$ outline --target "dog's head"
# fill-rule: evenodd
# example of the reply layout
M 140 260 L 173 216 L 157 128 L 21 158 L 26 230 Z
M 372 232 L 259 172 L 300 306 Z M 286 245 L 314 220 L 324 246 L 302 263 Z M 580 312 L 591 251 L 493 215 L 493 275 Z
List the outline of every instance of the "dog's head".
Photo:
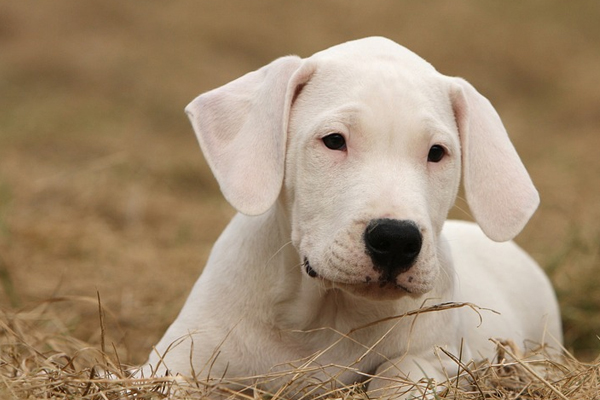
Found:
M 279 59 L 222 87 L 199 96 L 186 108 L 205 155 L 228 201 L 239 211 L 250 216 L 264 213 L 277 203 L 286 209 L 291 223 L 292 241 L 300 255 L 304 272 L 328 285 L 371 298 L 394 298 L 408 293 L 419 294 L 430 291 L 440 270 L 439 233 L 457 194 L 462 168 L 467 199 L 475 218 L 487 236 L 498 241 L 508 240 L 518 234 L 540 203 L 538 195 L 497 114 L 489 102 L 464 80 L 442 75 L 421 58 L 394 42 L 381 38 L 367 38 L 336 46 L 304 59 L 292 56 Z

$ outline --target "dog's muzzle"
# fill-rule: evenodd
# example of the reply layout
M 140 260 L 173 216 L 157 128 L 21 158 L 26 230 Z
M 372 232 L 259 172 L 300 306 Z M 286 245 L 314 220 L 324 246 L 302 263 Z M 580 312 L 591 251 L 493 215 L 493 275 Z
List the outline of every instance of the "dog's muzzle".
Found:
M 422 244 L 422 236 L 420 230 L 414 222 L 405 220 L 385 219 L 375 219 L 370 222 L 366 228 L 364 234 L 364 240 L 367 253 L 371 259 L 375 268 L 381 275 L 379 280 L 382 285 L 388 282 L 393 282 L 398 275 L 409 270 L 414 264 L 421 250 Z

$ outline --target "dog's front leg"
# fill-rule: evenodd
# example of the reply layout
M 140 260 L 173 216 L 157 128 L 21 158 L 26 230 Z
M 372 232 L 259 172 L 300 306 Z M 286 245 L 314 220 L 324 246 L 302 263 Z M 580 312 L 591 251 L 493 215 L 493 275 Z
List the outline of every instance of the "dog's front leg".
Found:
M 431 351 L 420 355 L 407 355 L 385 362 L 376 369 L 375 377 L 368 383 L 368 393 L 370 398 L 397 400 L 404 399 L 435 399 L 435 394 L 445 389 L 448 382 L 457 376 L 461 371 L 459 365 L 444 354 L 436 354 Z M 463 358 L 467 354 L 463 350 Z

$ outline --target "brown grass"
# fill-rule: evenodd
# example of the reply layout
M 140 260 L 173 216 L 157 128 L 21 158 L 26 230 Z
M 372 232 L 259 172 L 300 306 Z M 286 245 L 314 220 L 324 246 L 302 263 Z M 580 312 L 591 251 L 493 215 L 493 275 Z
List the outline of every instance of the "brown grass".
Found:
M 311 362 L 305 362 L 300 366 L 275 374 L 255 377 L 257 381 L 277 380 L 283 383 L 276 393 L 267 392 L 249 381 L 225 381 L 217 377 L 208 381 L 197 381 L 179 376 L 148 377 L 143 379 L 132 377 L 127 366 L 123 365 L 115 348 L 106 348 L 104 340 L 103 307 L 99 307 L 98 322 L 102 335 L 100 346 L 92 346 L 74 338 L 60 322 L 62 318 L 56 314 L 55 304 L 83 302 L 94 303 L 96 298 L 58 298 L 43 303 L 30 310 L 12 313 L 3 313 L 0 319 L 0 383 L 0 395 L 16 398 L 55 399 L 117 399 L 126 398 L 159 399 L 163 398 L 180 399 L 224 398 L 235 399 L 283 399 L 287 398 L 346 399 L 377 399 L 377 393 L 366 394 L 362 384 L 339 388 L 335 384 L 336 368 L 340 374 L 346 367 L 329 368 L 331 381 L 307 384 L 316 368 Z M 546 356 L 543 350 L 527 355 L 521 354 L 512 343 L 495 341 L 498 349 L 496 359 L 490 362 L 466 364 L 457 356 L 438 348 L 440 357 L 450 357 L 456 364 L 459 377 L 436 383 L 438 390 L 437 398 L 460 399 L 595 399 L 600 390 L 600 362 L 585 364 L 568 355 L 562 358 Z M 417 382 L 395 379 L 388 382 L 388 386 L 401 393 L 411 390 L 424 393 L 435 384 L 427 378 Z M 437 312 L 459 307 L 476 307 L 469 304 L 447 303 L 424 308 L 393 318 L 404 318 L 418 313 Z M 318 354 L 309 359 L 318 359 Z
M 491 99 L 504 121 L 542 196 L 542 206 L 517 241 L 544 266 L 556 286 L 563 313 L 566 346 L 578 359 L 592 361 L 599 355 L 600 265 L 600 156 L 600 72 L 600 3 L 592 0 L 575 1 L 481 2 L 472 0 L 410 1 L 322 1 L 282 2 L 273 0 L 239 1 L 124 2 L 102 0 L 47 2 L 24 0 L 0 3 L 0 303 L 6 316 L 21 310 L 38 310 L 33 305 L 55 298 L 93 298 L 100 291 L 106 310 L 104 335 L 100 333 L 96 301 L 56 302 L 43 324 L 34 323 L 23 339 L 43 354 L 51 350 L 32 338 L 59 327 L 60 337 L 76 346 L 99 348 L 102 335 L 109 350 L 115 345 L 123 363 L 139 364 L 175 316 L 204 263 L 212 244 L 234 212 L 223 200 L 203 160 L 182 108 L 198 93 L 220 85 L 279 56 L 294 53 L 304 56 L 344 40 L 375 34 L 387 36 L 416 51 L 446 74 L 464 76 Z M 461 200 L 451 216 L 470 219 Z

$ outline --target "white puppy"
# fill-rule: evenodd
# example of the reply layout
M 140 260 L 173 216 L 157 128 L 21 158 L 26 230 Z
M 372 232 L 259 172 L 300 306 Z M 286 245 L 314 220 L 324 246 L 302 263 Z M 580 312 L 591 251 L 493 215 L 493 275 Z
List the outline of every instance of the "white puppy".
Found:
M 379 376 L 368 388 L 386 386 L 385 377 L 432 378 L 439 382 L 456 373 L 457 365 L 435 351 L 438 346 L 464 360 L 492 357 L 495 349 L 489 338 L 509 339 L 521 346 L 561 339 L 560 317 L 554 293 L 547 278 L 531 258 L 509 240 L 519 233 L 539 204 L 539 197 L 493 106 L 465 80 L 442 75 L 423 59 L 392 41 L 382 38 L 368 38 L 338 45 L 305 59 L 289 55 L 195 99 L 186 109 L 207 160 L 227 200 L 239 211 L 216 243 L 207 264 L 181 312 L 152 353 L 148 362 L 153 370 L 195 376 L 199 379 L 255 377 L 299 366 L 315 367 L 309 381 L 335 379 L 340 385 L 361 381 L 371 374 Z M 463 222 L 444 222 L 457 194 L 462 171 L 468 203 L 479 226 Z M 392 319 L 387 318 L 443 302 L 467 302 L 496 311 L 455 308 Z M 272 391 L 282 380 L 264 384 Z

